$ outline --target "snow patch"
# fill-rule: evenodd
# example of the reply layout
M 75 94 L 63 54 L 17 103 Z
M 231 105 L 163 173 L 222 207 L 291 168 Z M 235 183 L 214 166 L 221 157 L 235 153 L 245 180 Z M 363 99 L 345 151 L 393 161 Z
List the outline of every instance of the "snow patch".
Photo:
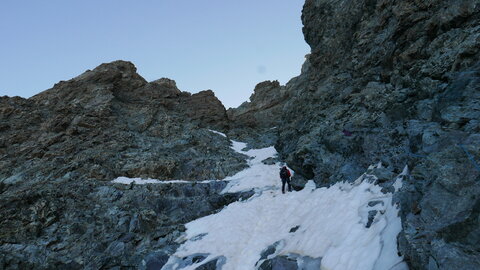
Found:
M 378 163 L 374 165 L 370 165 L 368 168 L 368 170 L 370 170 L 378 168 L 378 169 L 383 168 L 383 164 L 380 162 L 378 162 Z
M 210 132 L 220 135 L 224 137 L 227 137 L 225 134 L 214 130 L 208 129 Z
M 280 167 L 278 163 L 271 165 L 264 164 L 262 161 L 268 158 L 273 158 L 277 156 L 277 152 L 273 146 L 260 149 L 251 149 L 247 151 L 243 151 L 247 144 L 239 142 L 232 141 L 232 148 L 236 151 L 249 157 L 248 163 L 249 167 L 245 170 L 241 171 L 234 175 L 223 179 L 230 182 L 221 193 L 232 193 L 252 190 L 256 190 L 257 192 L 261 192 L 261 190 L 265 190 L 277 188 L 280 182 L 279 173 Z M 294 171 L 289 168 L 293 176 Z
M 399 175 L 408 175 L 409 174 L 409 170 L 408 165 L 406 165 L 403 170 L 401 174 Z
M 395 192 L 399 191 L 402 188 L 403 184 L 403 177 L 409 175 L 409 170 L 408 165 L 406 165 L 403 170 L 397 177 L 393 185 Z
M 244 154 L 247 152 L 242 150 L 247 147 L 247 144 L 245 143 L 232 140 L 231 141 L 232 145 L 231 148 L 235 151 L 239 153 Z
M 111 182 L 116 183 L 124 184 L 128 185 L 133 183 L 139 185 L 150 184 L 163 184 L 182 183 L 209 183 L 217 180 L 208 180 L 198 181 L 178 180 L 166 180 L 148 179 L 134 178 L 122 177 L 118 177 Z

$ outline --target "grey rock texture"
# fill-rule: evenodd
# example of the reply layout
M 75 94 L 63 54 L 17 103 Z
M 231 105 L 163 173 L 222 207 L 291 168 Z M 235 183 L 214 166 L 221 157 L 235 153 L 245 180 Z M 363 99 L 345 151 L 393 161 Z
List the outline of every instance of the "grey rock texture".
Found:
M 293 253 L 285 255 L 279 255 L 280 251 L 277 249 L 281 246 L 284 245 L 283 240 L 282 241 L 278 241 L 269 246 L 261 252 L 259 261 L 257 261 L 256 265 L 256 269 L 263 270 L 312 270 L 321 269 L 321 262 L 322 258 L 314 258 Z M 295 232 L 300 226 L 295 226 L 290 232 Z
M 221 103 L 214 95 L 212 91 L 205 91 L 192 95 L 177 89 L 174 81 L 163 79 L 148 83 L 136 73 L 135 67 L 129 62 L 118 61 L 108 64 L 104 64 L 69 81 L 58 83 L 52 88 L 29 99 L 2 97 L 0 101 L 0 182 L 6 185 L 31 181 L 47 177 L 52 178 L 70 177 L 77 174 L 87 178 L 112 180 L 116 176 L 145 177 L 164 179 L 221 179 L 234 173 L 246 165 L 242 156 L 237 154 L 229 148 L 229 141 L 224 137 L 211 133 L 207 129 L 225 130 L 228 125 L 226 111 Z
M 265 81 L 256 85 L 254 92 L 250 97 L 250 101 L 244 102 L 237 108 L 230 108 L 227 112 L 230 119 L 234 122 L 233 124 L 241 127 L 264 128 L 270 128 L 279 123 L 282 110 L 282 103 L 284 103 L 288 97 L 284 86 L 281 86 L 278 81 Z
M 276 143 L 277 137 L 276 129 L 280 124 L 283 107 L 289 96 L 284 86 L 281 86 L 278 81 L 265 81 L 256 85 L 254 92 L 251 96 L 249 102 L 245 102 L 237 108 L 232 108 L 228 109 L 227 114 L 230 121 L 229 135 L 240 140 L 247 142 L 250 147 L 259 148 L 270 146 Z
M 0 216 L 5 217 L 0 220 L 0 269 L 135 269 L 143 267 L 149 269 L 164 262 L 166 254 L 175 250 L 177 243 L 173 242 L 180 234 L 184 223 L 216 211 L 225 205 L 238 199 L 240 195 L 218 195 L 226 184 L 220 181 L 207 184 L 174 184 L 138 186 L 112 185 L 110 181 L 119 176 L 164 179 L 182 179 L 186 180 L 221 179 L 246 167 L 245 157 L 233 151 L 227 138 L 213 133 L 207 129 L 225 131 L 228 126 L 226 110 L 211 90 L 193 94 L 179 91 L 174 81 L 165 78 L 149 83 L 137 74 L 134 65 L 122 60 L 102 65 L 71 80 L 58 83 L 52 88 L 29 99 L 0 97 Z
M 260 265 L 259 269 L 264 270 L 298 270 L 298 267 L 296 261 L 284 256 L 279 256 L 281 257 L 276 257 L 272 259 L 267 260 L 263 263 Z
M 296 254 L 288 254 L 287 256 L 283 255 L 284 256 L 277 256 L 270 258 L 266 260 L 259 266 L 258 270 L 314 270 L 321 269 L 321 258 L 312 258 L 308 256 L 303 256 Z
M 387 168 L 377 172 L 380 184 L 400 172 L 407 164 L 412 173 L 404 179 L 404 185 L 396 197 L 401 206 L 403 231 L 399 238 L 399 250 L 412 269 L 480 269 L 480 241 L 478 211 L 480 199 L 480 63 L 480 0 L 425 1 L 307 0 L 302 13 L 304 36 L 311 49 L 300 75 L 287 83 L 286 88 L 289 98 L 283 107 L 282 118 L 276 148 L 297 174 L 298 182 L 304 183 L 304 179 L 313 179 L 318 186 L 326 186 L 341 180 L 354 180 L 370 165 L 381 161 Z
M 178 246 L 176 240 L 184 230 L 183 224 L 200 217 L 214 213 L 225 205 L 251 194 L 240 194 L 218 195 L 227 184 L 222 181 L 216 181 L 206 184 L 185 183 L 175 184 L 137 185 L 131 186 L 107 183 L 94 180 L 71 181 L 60 184 L 56 181 L 14 192 L 3 193 L 0 202 L 2 216 L 8 216 L 8 220 L 2 220 L 0 224 L 0 269 L 112 269 L 117 266 L 123 269 L 159 269 Z

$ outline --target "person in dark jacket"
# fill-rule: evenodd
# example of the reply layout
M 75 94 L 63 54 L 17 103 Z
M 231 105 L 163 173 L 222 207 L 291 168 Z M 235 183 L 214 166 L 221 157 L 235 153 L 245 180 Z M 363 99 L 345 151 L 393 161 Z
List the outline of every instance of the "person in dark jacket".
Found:
M 282 181 L 282 193 L 285 193 L 285 184 L 288 184 L 288 191 L 291 192 L 292 190 L 290 182 L 291 173 L 290 172 L 286 166 L 283 166 L 280 170 L 280 177 Z

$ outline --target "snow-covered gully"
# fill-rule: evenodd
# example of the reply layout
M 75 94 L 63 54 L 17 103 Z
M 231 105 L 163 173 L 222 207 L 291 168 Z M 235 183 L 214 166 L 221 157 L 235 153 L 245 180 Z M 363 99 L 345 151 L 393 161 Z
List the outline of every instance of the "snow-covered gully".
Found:
M 316 188 L 312 181 L 308 182 L 303 190 L 281 194 L 278 172 L 280 164 L 268 165 L 261 162 L 277 154 L 273 147 L 243 151 L 245 143 L 232 141 L 232 149 L 250 157 L 249 163 L 250 167 L 226 179 L 229 183 L 223 193 L 254 190 L 256 194 L 247 200 L 234 202 L 215 214 L 201 218 L 186 224 L 187 229 L 183 237 L 177 240 L 182 244 L 161 270 L 192 270 L 206 264 L 215 264 L 217 269 L 227 270 L 258 269 L 268 260 L 279 258 L 297 265 L 297 269 L 354 270 L 403 270 L 409 268 L 398 255 L 396 237 L 402 227 L 397 214 L 398 210 L 392 203 L 392 193 L 381 193 L 381 188 L 370 181 L 371 176 L 363 175 L 353 183 L 338 183 L 328 188 Z M 117 182 L 128 183 L 128 178 L 116 179 Z M 397 178 L 396 189 L 402 183 Z M 137 183 L 143 183 L 137 178 Z

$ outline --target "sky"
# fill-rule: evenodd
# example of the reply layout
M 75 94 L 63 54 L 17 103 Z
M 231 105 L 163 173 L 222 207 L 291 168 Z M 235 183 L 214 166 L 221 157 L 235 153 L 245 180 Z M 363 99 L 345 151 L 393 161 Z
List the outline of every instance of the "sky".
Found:
M 69 1 L 61 0 L 1 0 L 0 5 L 0 95 L 29 97 L 50 88 L 60 80 L 68 80 L 103 63 L 118 60 L 127 60 L 135 64 L 138 73 L 148 81 L 166 77 L 175 80 L 179 89 L 193 93 L 208 89 L 212 89 L 226 107 L 236 107 L 248 99 L 257 83 L 267 80 L 278 80 L 283 84 L 299 74 L 305 56 L 310 50 L 303 37 L 300 15 L 304 0 L 141 0 L 96 0 Z

